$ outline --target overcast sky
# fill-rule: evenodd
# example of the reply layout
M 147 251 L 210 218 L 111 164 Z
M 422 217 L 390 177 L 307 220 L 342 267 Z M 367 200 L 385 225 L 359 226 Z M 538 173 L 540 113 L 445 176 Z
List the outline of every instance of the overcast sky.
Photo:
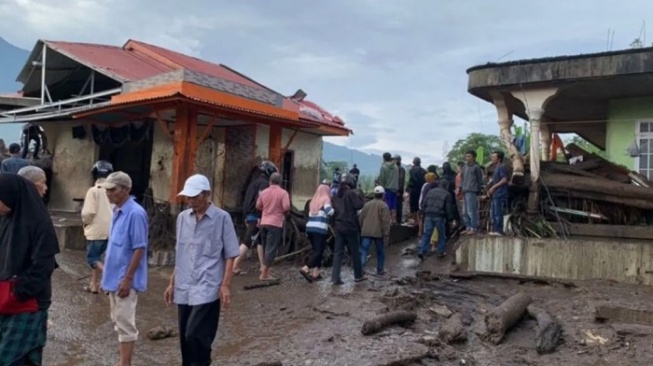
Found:
M 305 90 L 309 99 L 344 118 L 356 134 L 350 138 L 329 138 L 332 142 L 370 152 L 395 151 L 407 157 L 419 155 L 428 160 L 441 160 L 447 147 L 472 132 L 497 133 L 496 114 L 492 106 L 467 94 L 466 69 L 481 63 L 558 55 L 606 51 L 609 28 L 615 31 L 612 49 L 626 48 L 639 34 L 646 16 L 653 14 L 653 0 L 555 0 L 541 1 L 505 0 L 273 0 L 184 0 L 0 0 L 0 36 L 21 48 L 31 49 L 37 38 L 122 45 L 130 37 L 227 65 L 284 94 L 291 94 L 298 88 Z M 653 21 L 649 21 L 650 37 L 646 44 L 653 43 Z

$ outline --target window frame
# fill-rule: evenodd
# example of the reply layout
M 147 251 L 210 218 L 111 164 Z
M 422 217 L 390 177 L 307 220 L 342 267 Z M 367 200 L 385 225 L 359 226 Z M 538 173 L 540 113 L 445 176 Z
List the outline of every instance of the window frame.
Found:
M 635 133 L 636 137 L 636 142 L 640 148 L 640 139 L 647 139 L 653 141 L 653 119 L 640 119 L 642 120 L 637 120 Z M 648 150 L 647 154 L 649 158 L 648 166 L 646 170 L 649 171 L 647 174 L 641 172 L 640 163 L 640 156 L 634 157 L 634 163 L 633 170 L 651 179 L 653 178 L 653 147 L 651 143 L 649 143 Z M 641 132 L 641 125 L 645 123 L 649 124 L 649 132 Z

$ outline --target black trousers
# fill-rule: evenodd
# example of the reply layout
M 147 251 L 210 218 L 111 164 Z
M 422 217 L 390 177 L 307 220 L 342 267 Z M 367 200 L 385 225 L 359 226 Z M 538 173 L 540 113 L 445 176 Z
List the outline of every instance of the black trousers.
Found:
M 219 322 L 220 308 L 220 299 L 210 303 L 192 306 L 188 305 L 178 305 L 179 334 L 182 358 L 182 366 L 207 366 L 211 364 L 211 349 L 216 336 Z
M 262 230 L 261 228 L 262 243 L 264 250 L 264 258 L 263 262 L 266 267 L 271 267 L 274 262 L 275 258 L 277 257 L 278 251 L 282 244 L 283 236 L 283 228 L 267 225 L 263 225 Z
M 308 238 L 312 245 L 312 252 L 309 259 L 306 264 L 308 268 L 320 268 L 322 264 L 323 258 L 323 254 L 326 247 L 327 239 L 327 234 L 308 233 Z

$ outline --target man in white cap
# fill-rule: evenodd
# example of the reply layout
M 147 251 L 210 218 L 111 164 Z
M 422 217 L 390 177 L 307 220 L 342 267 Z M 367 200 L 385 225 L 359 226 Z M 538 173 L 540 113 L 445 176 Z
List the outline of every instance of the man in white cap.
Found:
M 189 208 L 178 215 L 177 224 L 176 264 L 170 283 L 164 293 L 164 300 L 169 304 L 176 303 L 178 308 L 179 335 L 182 359 L 182 366 L 191 365 L 211 365 L 211 349 L 217 333 L 220 312 L 221 308 L 228 309 L 231 300 L 230 285 L 233 271 L 234 259 L 240 254 L 239 243 L 231 217 L 227 212 L 216 207 L 211 201 L 211 187 L 208 178 L 198 174 L 190 177 L 186 180 L 183 190 L 178 194 L 186 199 Z
M 100 186 L 105 189 L 110 203 L 115 205 L 109 233 L 109 237 L 101 283 L 101 288 L 109 294 L 111 314 L 111 319 L 117 332 L 120 346 L 120 366 L 131 366 L 135 342 L 138 338 L 139 333 L 135 323 L 138 294 L 147 290 L 148 270 L 147 259 L 148 235 L 148 220 L 147 213 L 130 195 L 132 181 L 128 174 L 119 171 L 110 174 Z

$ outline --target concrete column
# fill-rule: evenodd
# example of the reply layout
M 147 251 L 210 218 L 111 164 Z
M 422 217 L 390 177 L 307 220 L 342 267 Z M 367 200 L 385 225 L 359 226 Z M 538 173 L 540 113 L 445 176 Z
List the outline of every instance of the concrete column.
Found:
M 513 142 L 514 137 L 511 132 L 514 122 L 512 118 L 513 114 L 509 109 L 505 101 L 505 96 L 499 92 L 491 92 L 494 104 L 497 110 L 498 117 L 498 123 L 500 130 L 500 136 L 506 148 L 508 157 L 512 160 L 513 170 L 511 181 L 516 184 L 520 184 L 523 182 L 524 170 L 524 165 L 523 158 L 517 149 Z
M 545 111 L 546 105 L 557 92 L 557 88 L 548 88 L 544 89 L 538 89 L 514 91 L 511 93 L 514 97 L 522 101 L 525 107 L 531 126 L 531 137 L 529 153 L 530 167 L 530 178 L 531 184 L 527 210 L 531 213 L 538 212 L 539 200 L 540 159 L 542 154 L 541 145 L 541 121 Z
M 550 149 L 552 140 L 552 135 L 550 129 L 549 123 L 543 121 L 540 126 L 541 132 L 541 143 L 542 147 L 541 152 L 541 161 L 550 161 L 551 153 Z

